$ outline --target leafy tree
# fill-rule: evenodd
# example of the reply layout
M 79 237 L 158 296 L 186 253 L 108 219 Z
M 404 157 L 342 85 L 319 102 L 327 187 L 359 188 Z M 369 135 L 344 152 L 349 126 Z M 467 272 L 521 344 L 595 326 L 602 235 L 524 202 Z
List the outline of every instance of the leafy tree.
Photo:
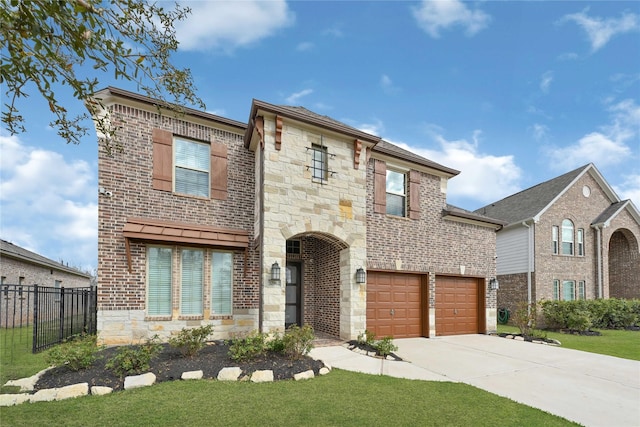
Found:
M 90 129 L 85 123 L 102 107 L 99 100 L 92 100 L 91 95 L 99 89 L 99 81 L 95 74 L 112 72 L 115 78 L 136 82 L 140 91 L 160 101 L 159 107 L 180 111 L 180 105 L 194 105 L 198 108 L 205 108 L 203 101 L 196 95 L 190 69 L 179 69 L 170 63 L 170 56 L 178 47 L 174 24 L 188 16 L 190 9 L 176 4 L 172 10 L 165 10 L 166 3 L 155 3 L 144 0 L 0 0 L 0 31 L 2 46 L 1 52 L 0 83 L 5 85 L 2 118 L 3 125 L 12 135 L 26 131 L 25 120 L 18 107 L 18 99 L 29 97 L 29 92 L 34 91 L 44 97 L 54 118 L 50 124 L 66 142 L 77 143 Z M 67 85 L 78 100 L 84 103 L 89 112 L 71 118 L 66 108 L 60 104 L 56 91 Z M 111 129 L 106 119 L 95 122 L 98 131 L 106 136 L 104 143 L 107 149 L 114 149 L 115 130 Z

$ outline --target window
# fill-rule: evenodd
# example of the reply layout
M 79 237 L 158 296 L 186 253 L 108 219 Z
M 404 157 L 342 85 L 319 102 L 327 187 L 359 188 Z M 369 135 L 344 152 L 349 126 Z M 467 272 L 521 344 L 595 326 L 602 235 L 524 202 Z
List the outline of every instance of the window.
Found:
M 559 300 L 560 298 L 560 284 L 559 280 L 554 280 L 553 283 L 553 299 L 555 300 Z
M 149 316 L 167 316 L 172 314 L 172 301 L 171 296 L 172 274 L 172 249 L 165 247 L 147 247 L 147 287 L 148 291 L 147 298 L 147 312 Z
M 312 176 L 313 180 L 320 181 L 326 181 L 328 173 L 327 151 L 327 147 L 319 145 L 313 144 L 311 152 L 312 152 L 311 165 Z
M 559 230 L 558 226 L 552 226 L 552 248 L 553 254 L 558 254 L 559 252 Z
M 566 301 L 571 301 L 575 299 L 575 282 L 573 281 L 563 281 L 562 286 L 562 299 Z
M 577 299 L 582 300 L 586 299 L 586 290 L 585 281 L 578 281 L 577 295 Z
M 565 219 L 562 223 L 562 255 L 574 255 L 574 239 L 573 235 L 574 231 L 574 227 L 572 221 Z
M 584 256 L 584 230 L 582 229 L 578 229 L 577 232 L 577 255 L 580 256 Z
M 61 281 L 59 280 L 55 280 L 54 282 L 55 296 L 54 301 L 56 302 L 60 302 L 61 290 Z
M 392 170 L 386 170 L 386 213 L 391 215 L 406 217 L 406 174 Z
M 25 277 L 21 276 L 20 276 L 18 280 L 18 284 L 19 286 L 23 286 L 24 284 Z
M 179 193 L 205 197 L 209 197 L 210 177 L 209 179 L 210 161 L 210 146 L 207 144 L 181 139 L 175 139 L 175 191 Z
M 212 314 L 219 315 L 228 315 L 232 314 L 232 308 L 233 258 L 233 254 L 229 252 L 212 252 Z
M 294 254 L 299 255 L 301 252 L 301 245 L 300 240 L 287 240 L 286 243 L 286 254 Z
M 204 255 L 203 251 L 190 249 L 181 249 L 181 300 L 180 311 L 182 315 L 203 315 L 203 293 L 204 271 Z

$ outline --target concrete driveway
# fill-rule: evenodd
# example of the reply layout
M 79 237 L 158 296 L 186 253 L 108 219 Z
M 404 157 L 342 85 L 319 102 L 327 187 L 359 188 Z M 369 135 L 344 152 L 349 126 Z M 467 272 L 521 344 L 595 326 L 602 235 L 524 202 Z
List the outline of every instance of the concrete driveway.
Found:
M 640 426 L 640 362 L 568 349 L 483 335 L 465 335 L 449 337 L 400 339 L 393 340 L 399 348 L 396 354 L 407 362 L 386 361 L 356 354 L 343 347 L 316 348 L 311 355 L 334 367 L 355 371 L 414 379 L 462 382 L 588 426 Z

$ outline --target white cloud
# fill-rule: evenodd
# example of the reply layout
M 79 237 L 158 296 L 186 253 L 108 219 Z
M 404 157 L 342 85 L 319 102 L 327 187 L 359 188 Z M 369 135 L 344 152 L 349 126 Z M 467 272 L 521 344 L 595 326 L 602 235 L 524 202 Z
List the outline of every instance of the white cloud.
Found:
M 296 46 L 296 50 L 299 51 L 308 51 L 314 48 L 314 44 L 310 42 L 301 42 Z
M 535 123 L 531 128 L 534 138 L 538 141 L 544 140 L 547 139 L 548 134 L 549 130 L 548 126 L 541 124 Z
M 380 119 L 376 119 L 371 123 L 363 123 L 355 125 L 356 128 L 362 131 L 372 135 L 379 136 L 384 132 L 384 123 Z M 350 121 L 346 121 L 347 123 Z
M 299 100 L 299 99 L 312 93 L 313 93 L 313 89 L 304 89 L 304 90 L 294 93 L 289 96 L 284 101 L 288 104 L 297 104 Z
M 261 39 L 271 36 L 279 30 L 294 24 L 295 17 L 284 0 L 270 1 L 249 0 L 234 2 L 228 1 L 188 2 L 188 6 L 193 10 L 186 20 L 179 22 L 176 26 L 176 36 L 180 44 L 178 48 L 189 51 L 208 51 L 214 49 L 229 51 L 252 44 Z
M 380 79 L 380 85 L 384 92 L 388 94 L 392 94 L 398 92 L 398 88 L 396 87 L 391 79 L 388 75 L 384 74 L 383 74 Z
M 550 91 L 549 90 L 551 84 L 553 80 L 553 72 L 551 71 L 546 71 L 541 77 L 540 85 L 539 85 L 542 92 L 546 94 Z
M 572 21 L 579 25 L 586 32 L 590 42 L 592 53 L 605 46 L 613 37 L 617 35 L 640 30 L 640 20 L 639 15 L 627 12 L 623 13 L 619 19 L 613 18 L 589 17 L 587 13 L 589 9 L 587 8 L 581 12 L 567 15 L 560 21 Z
M 574 144 L 566 147 L 561 147 L 551 148 L 546 150 L 547 156 L 555 161 L 550 163 L 554 169 L 563 170 L 567 170 L 592 162 L 602 167 L 619 163 L 630 155 L 630 149 L 625 145 L 619 142 L 613 140 L 603 133 L 597 132 L 593 132 L 584 136 Z
M 0 150 L 2 154 L 2 169 L 0 173 L 0 189 L 2 238 L 57 261 L 63 259 L 71 264 L 87 268 L 95 267 L 97 262 L 97 183 L 96 174 L 87 162 L 80 160 L 69 161 L 58 153 L 23 145 L 17 137 L 0 135 Z
M 339 25 L 333 25 L 335 26 L 325 29 L 322 33 L 323 35 L 330 36 L 337 38 L 339 38 L 343 36 L 343 32 L 342 31 L 338 26 Z
M 636 207 L 640 208 L 640 174 L 632 174 L 625 177 L 624 181 L 620 185 L 614 186 L 614 190 L 619 196 L 622 200 L 631 199 L 636 206 Z
M 465 198 L 481 203 L 487 203 L 501 199 L 520 190 L 519 183 L 523 172 L 516 164 L 512 155 L 499 156 L 483 153 L 480 149 L 481 131 L 477 130 L 472 133 L 471 142 L 465 139 L 455 140 L 447 140 L 441 133 L 442 129 L 436 126 L 429 126 L 429 132 L 439 145 L 439 150 L 410 146 L 404 143 L 394 142 L 399 146 L 445 166 L 460 170 L 460 174 L 450 180 L 448 186 L 448 199 Z
M 488 26 L 491 20 L 491 16 L 479 9 L 470 10 L 461 0 L 445 0 L 439 1 L 423 0 L 419 7 L 412 7 L 412 12 L 420 27 L 432 37 L 435 38 L 440 38 L 440 31 L 448 29 L 454 26 L 460 26 L 464 28 L 467 35 L 472 36 Z

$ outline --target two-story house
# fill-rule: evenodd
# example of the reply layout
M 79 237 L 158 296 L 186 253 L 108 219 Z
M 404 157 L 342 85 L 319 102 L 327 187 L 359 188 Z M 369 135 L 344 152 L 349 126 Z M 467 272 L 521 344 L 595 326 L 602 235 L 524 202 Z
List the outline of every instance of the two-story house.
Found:
M 475 212 L 503 220 L 508 224 L 497 233 L 497 270 L 499 282 L 498 306 L 514 310 L 519 303 L 529 303 L 544 300 L 565 300 L 607 298 L 640 298 L 640 213 L 631 200 L 620 200 L 594 164 L 589 164 L 480 208 Z
M 374 136 L 301 107 L 281 106 L 253 100 L 247 124 L 187 108 L 182 116 L 161 110 L 153 99 L 112 87 L 96 93 L 112 126 L 116 127 L 122 150 L 99 153 L 99 208 L 98 329 L 102 343 L 130 343 L 157 333 L 164 338 L 184 327 L 212 324 L 217 338 L 226 338 L 242 332 L 283 330 L 293 324 L 310 324 L 318 333 L 351 340 L 368 328 L 379 336 L 410 337 L 493 332 L 496 324 L 495 253 L 496 232 L 503 222 L 446 204 L 447 182 L 460 172 L 425 159 Z

